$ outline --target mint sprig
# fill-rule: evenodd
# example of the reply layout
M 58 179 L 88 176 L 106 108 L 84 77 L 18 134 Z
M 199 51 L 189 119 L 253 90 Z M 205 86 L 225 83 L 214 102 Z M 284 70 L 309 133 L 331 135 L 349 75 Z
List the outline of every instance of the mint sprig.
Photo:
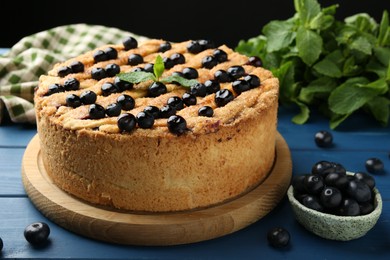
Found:
M 297 106 L 301 112 L 292 118 L 293 123 L 304 124 L 309 120 L 311 108 L 316 108 L 329 118 L 329 124 L 332 129 L 336 128 L 346 119 L 358 111 L 367 112 L 383 126 L 388 126 L 390 115 L 390 32 L 388 11 L 384 9 L 381 21 L 378 23 L 366 13 L 358 13 L 338 22 L 335 16 L 338 5 L 322 8 L 317 0 L 294 0 L 296 14 L 284 21 L 279 20 L 271 21 L 262 28 L 262 33 L 256 37 L 240 41 L 234 50 L 249 56 L 257 56 L 262 59 L 264 67 L 272 71 L 279 80 L 280 84 L 280 94 L 279 99 L 282 105 L 288 106 L 292 104 Z
M 136 84 L 147 81 L 151 80 L 156 82 L 171 83 L 176 82 L 185 87 L 190 87 L 198 83 L 198 81 L 194 79 L 187 79 L 182 77 L 178 75 L 172 75 L 162 78 L 161 77 L 165 69 L 164 63 L 162 58 L 159 54 L 155 60 L 153 68 L 153 73 L 149 72 L 141 71 L 127 72 L 116 74 L 121 80 Z
M 154 74 L 153 73 L 141 71 L 136 71 L 138 72 L 132 72 L 120 73 L 116 75 L 122 80 L 125 81 L 135 84 L 136 84 L 150 80 L 156 81 L 156 78 Z

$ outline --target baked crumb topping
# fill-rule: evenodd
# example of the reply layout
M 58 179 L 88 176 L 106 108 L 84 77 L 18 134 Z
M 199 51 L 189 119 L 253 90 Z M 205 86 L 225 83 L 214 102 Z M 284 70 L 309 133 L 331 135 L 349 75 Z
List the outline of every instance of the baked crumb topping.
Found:
M 251 63 L 251 58 L 236 52 L 224 45 L 217 47 L 204 40 L 175 43 L 154 39 L 138 44 L 133 38 L 122 44 L 103 46 L 67 61 L 55 65 L 48 75 L 41 75 L 35 94 L 35 106 L 38 111 L 37 116 L 49 115 L 51 120 L 67 129 L 76 130 L 83 129 L 108 133 L 157 131 L 179 135 L 185 133 L 201 134 L 218 131 L 220 125 L 231 124 L 243 118 L 255 105 L 266 106 L 276 99 L 278 94 L 278 80 L 268 71 Z M 136 71 L 153 72 L 153 64 L 158 56 L 162 57 L 165 69 L 162 73 L 162 78 L 174 75 L 196 80 L 198 84 L 188 87 L 175 83 L 166 83 L 151 89 L 152 84 L 161 83 L 150 80 L 137 83 L 125 82 L 118 78 L 118 74 Z M 157 107 L 160 112 L 152 115 L 146 108 L 151 106 Z M 208 113 L 201 112 L 207 109 Z

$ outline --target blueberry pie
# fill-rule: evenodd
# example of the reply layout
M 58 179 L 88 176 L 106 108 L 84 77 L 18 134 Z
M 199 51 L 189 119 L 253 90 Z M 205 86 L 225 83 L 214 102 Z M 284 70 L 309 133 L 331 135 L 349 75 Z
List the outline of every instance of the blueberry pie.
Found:
M 258 59 L 241 55 L 225 45 L 217 46 L 210 40 L 190 40 L 182 42 L 171 42 L 160 39 L 151 39 L 140 42 L 130 37 L 117 44 L 102 46 L 56 65 L 45 75 L 41 76 L 34 94 L 34 99 L 42 160 L 48 175 L 58 187 L 80 199 L 94 205 L 139 212 L 171 212 L 210 207 L 233 199 L 251 190 L 264 180 L 272 167 L 275 157 L 275 142 L 277 131 L 277 118 L 279 83 L 271 72 L 259 66 Z

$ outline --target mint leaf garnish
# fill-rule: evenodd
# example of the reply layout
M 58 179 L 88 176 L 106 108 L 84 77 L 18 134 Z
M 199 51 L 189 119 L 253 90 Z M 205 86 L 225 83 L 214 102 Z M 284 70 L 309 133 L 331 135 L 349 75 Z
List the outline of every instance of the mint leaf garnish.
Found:
M 162 57 L 159 55 L 158 55 L 155 60 L 154 67 L 153 65 L 154 74 L 156 78 L 156 80 L 157 82 L 163 73 L 165 69 L 164 63 Z
M 165 69 L 164 63 L 162 58 L 159 54 L 155 60 L 153 67 L 154 73 L 142 71 L 126 72 L 120 73 L 116 75 L 122 80 L 135 84 L 147 81 L 152 80 L 156 82 L 159 81 L 165 83 L 171 83 L 176 82 L 185 87 L 190 87 L 199 82 L 194 79 L 189 80 L 178 75 L 171 75 L 160 79 Z
M 162 79 L 161 82 L 168 83 L 176 82 L 180 84 L 182 86 L 186 87 L 190 87 L 198 83 L 198 81 L 194 79 L 190 79 L 190 80 L 177 75 L 170 75 L 172 76 L 168 76 Z
M 138 72 L 121 73 L 116 75 L 120 78 L 120 79 L 134 84 L 150 80 L 156 81 L 156 77 L 153 74 L 153 73 L 141 71 L 136 71 Z

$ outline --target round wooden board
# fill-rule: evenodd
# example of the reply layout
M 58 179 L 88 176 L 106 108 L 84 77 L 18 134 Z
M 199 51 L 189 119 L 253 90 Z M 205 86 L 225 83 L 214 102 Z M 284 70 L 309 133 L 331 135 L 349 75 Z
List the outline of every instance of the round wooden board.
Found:
M 285 195 L 291 181 L 292 167 L 291 155 L 287 143 L 278 132 L 276 146 L 276 163 L 265 181 L 251 191 L 233 200 L 220 205 L 204 209 L 184 212 L 170 213 L 142 214 L 127 212 L 122 212 L 94 206 L 78 199 L 61 190 L 51 181 L 44 168 L 41 157 L 39 139 L 38 135 L 34 136 L 28 145 L 22 161 L 22 178 L 25 189 L 29 197 L 38 210 L 55 223 L 75 233 L 94 239 L 113 243 L 131 245 L 173 245 L 193 243 L 223 236 L 239 230 L 259 220 L 271 211 Z

